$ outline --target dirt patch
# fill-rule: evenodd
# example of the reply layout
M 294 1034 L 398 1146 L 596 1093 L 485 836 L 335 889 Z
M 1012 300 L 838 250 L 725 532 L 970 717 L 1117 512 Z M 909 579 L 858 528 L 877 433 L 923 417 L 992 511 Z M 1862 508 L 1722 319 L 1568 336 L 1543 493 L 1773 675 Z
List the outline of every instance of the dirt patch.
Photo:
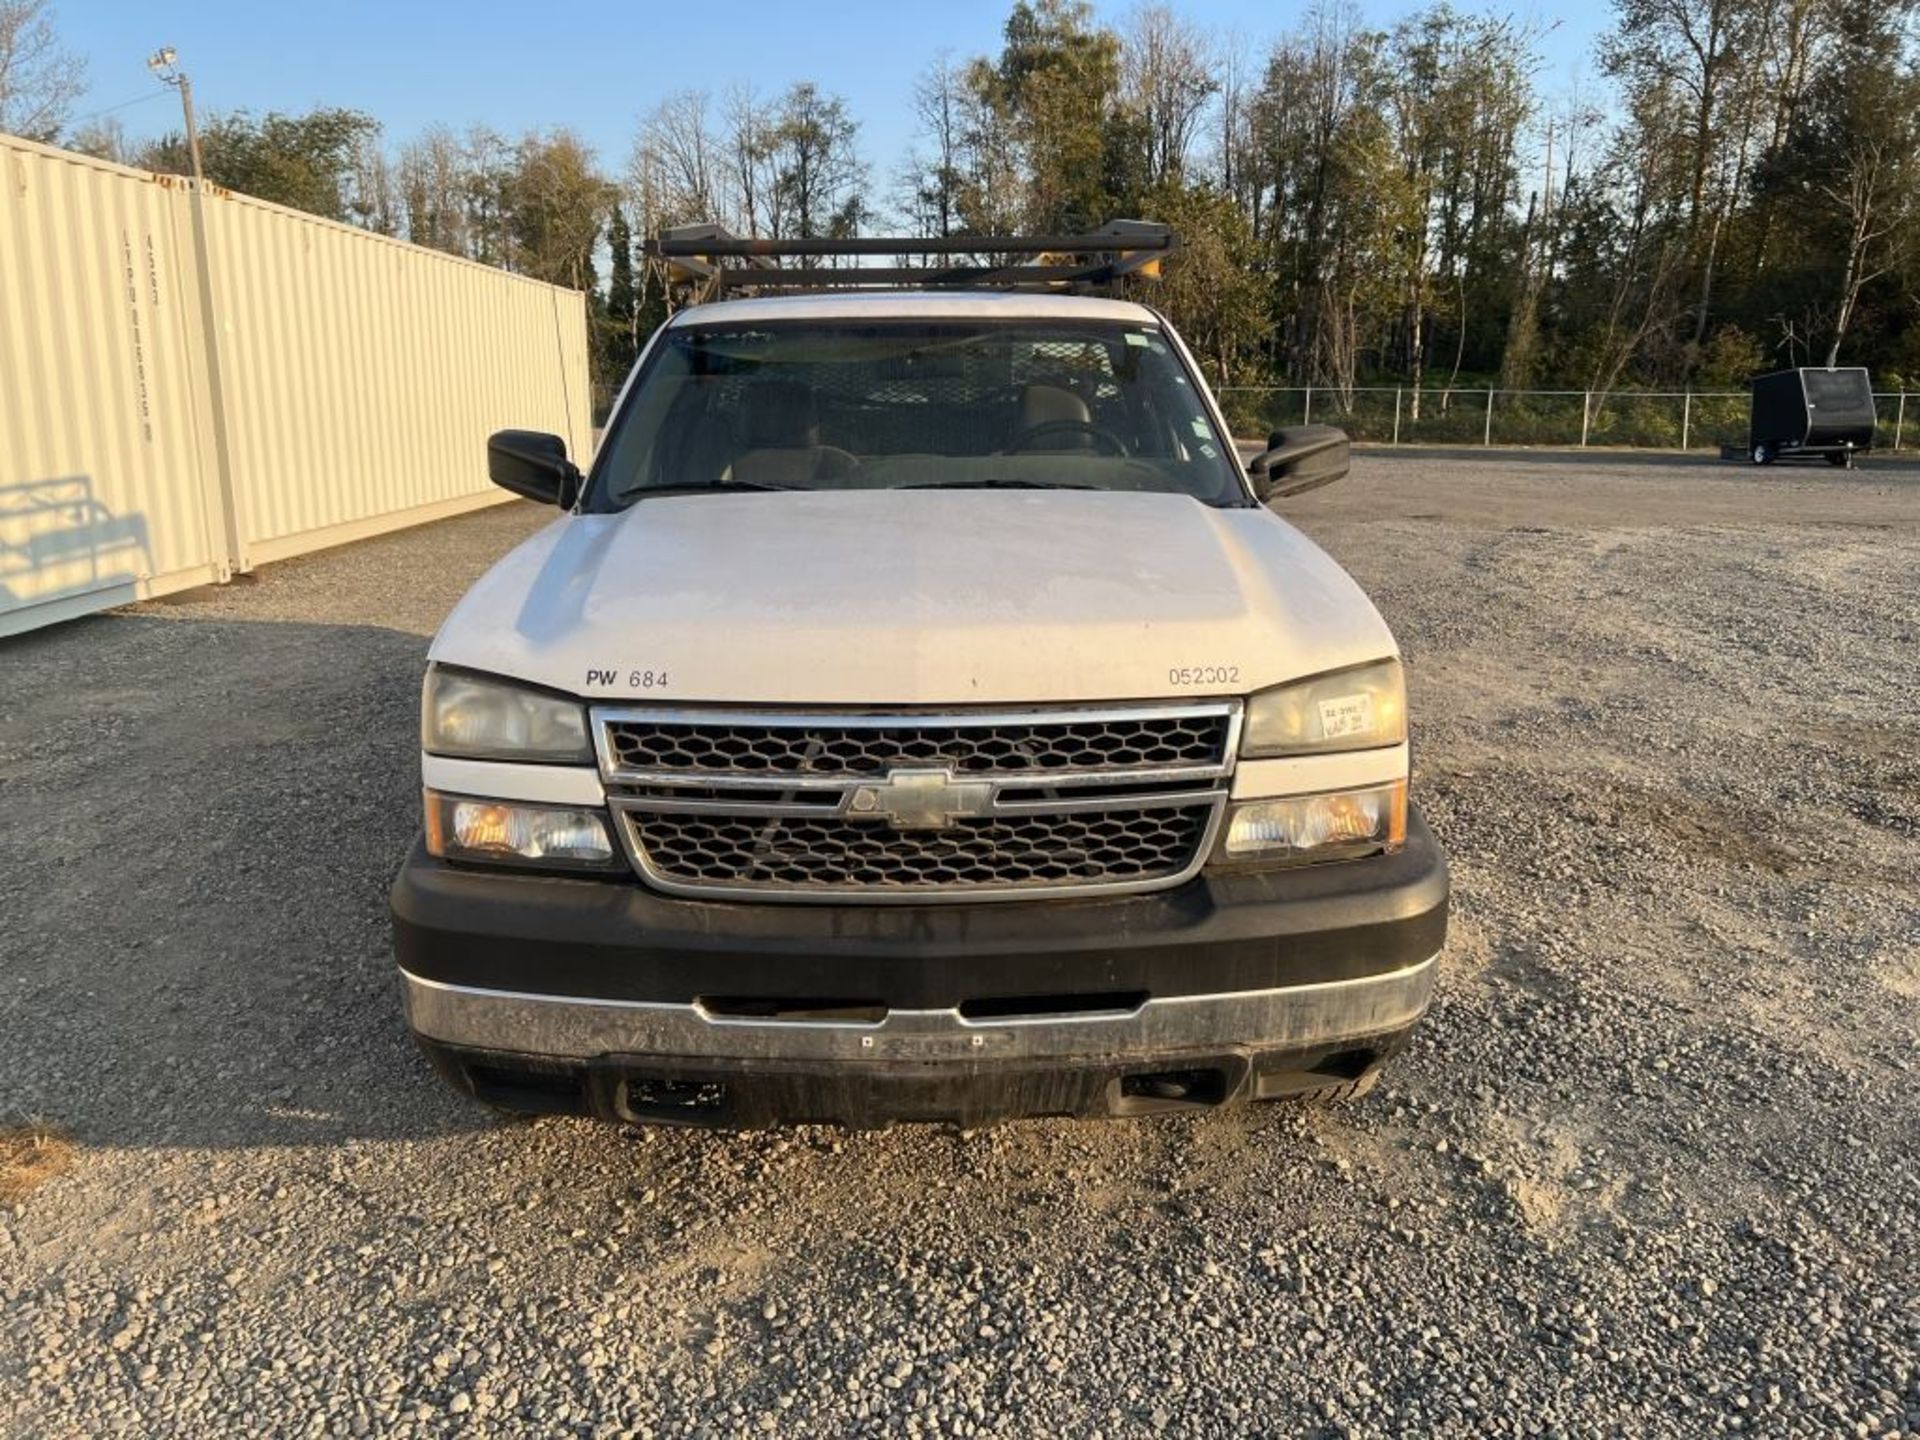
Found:
M 0 1204 L 20 1204 L 37 1189 L 70 1167 L 76 1148 L 71 1140 L 56 1127 L 32 1125 L 0 1126 Z
M 1760 833 L 1752 816 L 1738 813 L 1723 802 L 1715 802 L 1674 790 L 1658 792 L 1624 785 L 1617 786 L 1607 798 L 1610 824 L 1623 833 L 1659 836 L 1664 844 L 1692 856 L 1697 862 L 1735 868 L 1756 868 L 1780 876 L 1809 866 L 1809 857 Z

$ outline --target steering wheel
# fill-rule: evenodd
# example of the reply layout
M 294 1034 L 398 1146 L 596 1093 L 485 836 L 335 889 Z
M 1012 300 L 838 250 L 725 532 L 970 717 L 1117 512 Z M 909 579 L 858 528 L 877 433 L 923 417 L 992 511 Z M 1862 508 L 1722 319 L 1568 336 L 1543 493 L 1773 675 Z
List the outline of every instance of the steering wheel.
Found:
M 1080 434 L 1088 436 L 1103 453 L 1123 458 L 1129 453 L 1123 440 L 1110 430 L 1093 422 L 1074 419 L 1053 419 L 1028 426 L 1016 435 L 1004 453 L 1020 453 L 1033 448 L 1033 442 L 1052 434 Z

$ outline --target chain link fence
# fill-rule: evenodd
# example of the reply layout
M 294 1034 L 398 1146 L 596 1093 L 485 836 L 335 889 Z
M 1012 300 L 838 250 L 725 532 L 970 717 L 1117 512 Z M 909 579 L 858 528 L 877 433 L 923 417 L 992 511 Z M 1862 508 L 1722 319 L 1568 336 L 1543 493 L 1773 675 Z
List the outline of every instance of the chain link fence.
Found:
M 1703 450 L 1747 446 L 1749 395 L 1745 391 L 1599 391 L 1378 387 L 1227 387 L 1216 391 L 1234 434 L 1254 438 L 1293 424 L 1322 423 L 1340 426 L 1358 441 L 1398 445 L 1533 446 L 1565 448 L 1608 447 Z M 1876 392 L 1877 427 L 1873 448 L 1884 450 L 1914 449 L 1920 442 L 1920 392 Z

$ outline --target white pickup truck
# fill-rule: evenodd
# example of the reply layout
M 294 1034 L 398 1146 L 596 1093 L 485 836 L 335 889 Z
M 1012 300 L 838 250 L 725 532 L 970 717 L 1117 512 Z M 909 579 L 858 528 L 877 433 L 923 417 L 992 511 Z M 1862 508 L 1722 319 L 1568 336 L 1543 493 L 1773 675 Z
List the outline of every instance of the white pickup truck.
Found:
M 1339 432 L 1279 432 L 1270 452 L 1244 465 L 1189 352 L 1156 311 L 1114 299 L 1012 290 L 834 291 L 691 305 L 656 332 L 622 392 L 589 473 L 576 470 L 557 437 L 503 431 L 490 442 L 493 479 L 560 512 L 472 587 L 433 641 L 422 714 L 425 835 L 401 869 L 392 900 L 406 1017 L 437 1070 L 497 1109 L 720 1126 L 1142 1114 L 1282 1096 L 1361 1093 L 1428 1007 L 1448 909 L 1446 864 L 1409 798 L 1406 705 L 1395 639 L 1355 581 L 1265 502 L 1345 473 Z

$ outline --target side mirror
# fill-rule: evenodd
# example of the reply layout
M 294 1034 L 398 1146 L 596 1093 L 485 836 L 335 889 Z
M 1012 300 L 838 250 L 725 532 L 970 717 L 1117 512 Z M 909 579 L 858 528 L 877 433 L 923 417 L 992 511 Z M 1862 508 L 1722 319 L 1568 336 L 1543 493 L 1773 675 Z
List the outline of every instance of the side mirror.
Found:
M 1256 494 L 1263 504 L 1329 484 L 1347 475 L 1350 468 L 1350 440 L 1345 432 L 1332 426 L 1308 425 L 1271 432 L 1267 449 L 1247 462 L 1247 468 Z
M 580 494 L 582 472 L 567 459 L 565 442 L 560 436 L 524 430 L 503 430 L 491 435 L 488 444 L 489 475 L 494 484 L 537 502 L 570 509 Z

